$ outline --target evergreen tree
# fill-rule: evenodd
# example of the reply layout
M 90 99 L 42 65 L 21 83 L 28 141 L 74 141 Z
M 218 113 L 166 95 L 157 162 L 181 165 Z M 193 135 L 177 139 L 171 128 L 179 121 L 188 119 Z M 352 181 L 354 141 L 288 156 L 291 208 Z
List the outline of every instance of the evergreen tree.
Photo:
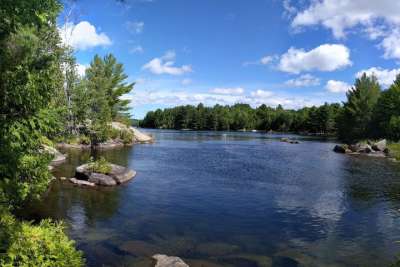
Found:
M 374 108 L 377 102 L 381 92 L 380 87 L 375 76 L 368 76 L 364 73 L 361 77 L 356 80 L 355 85 L 347 94 L 347 101 L 344 105 L 342 112 L 339 119 L 339 128 L 338 130 L 339 138 L 345 141 L 349 142 L 366 138 L 371 135 L 371 122 Z
M 373 132 L 375 137 L 383 136 L 395 140 L 400 140 L 400 123 L 399 125 L 400 117 L 400 75 L 397 75 L 396 79 L 389 89 L 383 92 L 377 103 L 375 111 L 374 122 L 376 126 Z

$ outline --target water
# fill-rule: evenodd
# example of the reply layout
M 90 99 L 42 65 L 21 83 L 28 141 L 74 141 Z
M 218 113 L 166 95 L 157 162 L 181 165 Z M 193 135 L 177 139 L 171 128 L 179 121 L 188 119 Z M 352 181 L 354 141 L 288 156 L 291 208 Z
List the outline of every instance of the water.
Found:
M 26 210 L 24 216 L 31 219 L 47 218 L 62 219 L 67 223 L 69 236 L 77 241 L 78 248 L 84 251 L 88 266 L 152 266 L 151 255 L 158 253 L 179 256 L 192 266 L 389 266 L 400 249 L 400 180 L 400 165 L 386 160 L 342 155 L 332 152 L 334 143 L 317 139 L 292 136 L 301 140 L 301 144 L 295 145 L 279 142 L 280 135 L 269 135 L 258 133 L 232 133 L 153 131 L 157 143 L 109 151 L 101 153 L 111 162 L 127 166 L 136 170 L 138 174 L 134 180 L 120 187 L 91 189 L 74 187 L 67 182 L 55 181 L 43 201 L 34 204 Z M 88 154 L 69 151 L 70 155 L 67 163 L 60 166 L 55 170 L 55 176 L 72 177 L 76 166 L 88 159 Z

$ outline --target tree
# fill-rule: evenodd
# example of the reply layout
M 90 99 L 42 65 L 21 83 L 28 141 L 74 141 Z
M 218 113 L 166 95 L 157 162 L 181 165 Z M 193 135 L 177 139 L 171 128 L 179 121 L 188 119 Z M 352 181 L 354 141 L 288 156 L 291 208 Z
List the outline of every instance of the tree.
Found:
M 373 132 L 375 137 L 386 137 L 395 140 L 399 140 L 400 138 L 399 126 L 400 110 L 400 75 L 397 75 L 396 79 L 389 89 L 383 92 L 382 93 L 378 101 L 376 106 L 374 119 L 374 123 L 376 127 Z
M 123 64 L 117 62 L 116 58 L 111 54 L 109 54 L 104 57 L 103 61 L 104 71 L 104 77 L 106 81 L 106 93 L 108 100 L 109 106 L 111 110 L 111 116 L 113 120 L 120 118 L 125 118 L 130 117 L 128 112 L 130 100 L 126 99 L 121 99 L 122 96 L 129 93 L 133 90 L 134 83 L 127 84 L 125 81 L 128 77 L 124 72 Z
M 371 135 L 371 122 L 374 108 L 377 102 L 381 92 L 380 87 L 375 76 L 368 76 L 364 73 L 361 77 L 356 80 L 354 87 L 347 93 L 347 101 L 344 105 L 341 115 L 340 113 L 338 134 L 340 139 L 344 141 L 349 142 L 366 138 Z
M 59 45 L 60 41 L 56 24 L 57 15 L 61 9 L 60 3 L 55 0 L 3 0 L 0 5 L 0 164 L 0 266 L 83 266 L 82 256 L 74 247 L 61 228 L 48 222 L 43 222 L 36 226 L 16 221 L 11 212 L 18 208 L 30 199 L 37 198 L 46 190 L 51 177 L 48 168 L 51 157 L 43 151 L 41 145 L 44 135 L 54 133 L 58 119 L 47 105 L 53 101 L 53 97 L 62 86 L 61 61 L 62 50 Z

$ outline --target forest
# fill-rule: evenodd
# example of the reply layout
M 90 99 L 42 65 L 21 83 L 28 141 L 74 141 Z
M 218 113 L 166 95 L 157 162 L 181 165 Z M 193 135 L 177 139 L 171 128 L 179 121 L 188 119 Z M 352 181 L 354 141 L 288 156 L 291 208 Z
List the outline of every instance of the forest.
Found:
M 195 106 L 187 105 L 148 112 L 140 124 L 142 127 L 168 129 L 215 130 L 225 131 L 236 130 L 252 130 L 301 133 L 336 136 L 341 140 L 348 143 L 370 138 L 374 139 L 385 138 L 395 141 L 400 140 L 400 76 L 398 76 L 391 86 L 386 90 L 382 90 L 375 76 L 363 74 L 360 78 L 356 79 L 354 86 L 347 93 L 347 100 L 343 103 L 325 104 L 318 107 L 305 107 L 297 110 L 285 109 L 280 105 L 275 108 L 264 105 L 254 108 L 247 104 L 238 103 L 232 106 L 226 106 L 216 105 L 212 107 L 206 107 L 202 104 Z
M 45 149 L 61 142 L 94 145 L 112 139 L 119 139 L 126 143 L 132 142 L 133 136 L 129 131 L 112 129 L 111 122 L 116 121 L 130 126 L 129 100 L 121 98 L 133 89 L 134 84 L 126 82 L 127 76 L 124 72 L 124 68 L 113 55 L 95 56 L 83 76 L 79 76 L 73 49 L 61 41 L 57 20 L 63 7 L 58 0 L 3 0 L 0 5 L 0 235 L 0 266 L 84 266 L 83 254 L 75 248 L 75 243 L 64 234 L 64 223 L 48 220 L 33 223 L 22 220 L 14 215 L 27 203 L 39 199 L 47 190 L 52 179 L 48 166 L 53 156 Z

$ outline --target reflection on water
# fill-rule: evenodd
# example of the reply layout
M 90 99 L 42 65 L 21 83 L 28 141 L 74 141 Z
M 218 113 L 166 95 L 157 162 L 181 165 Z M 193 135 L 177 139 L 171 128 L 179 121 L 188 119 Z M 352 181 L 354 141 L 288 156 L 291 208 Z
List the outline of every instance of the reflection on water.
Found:
M 151 255 L 158 253 L 180 256 L 192 266 L 386 266 L 392 261 L 400 246 L 396 241 L 400 239 L 400 166 L 385 160 L 339 155 L 332 152 L 333 143 L 309 137 L 289 136 L 302 141 L 297 145 L 277 142 L 282 135 L 267 135 L 259 133 L 229 133 L 154 131 L 157 143 L 101 152 L 111 162 L 131 167 L 138 173 L 134 180 L 120 187 L 91 189 L 74 187 L 67 182 L 56 181 L 47 196 L 39 203 L 35 203 L 24 212 L 25 217 L 33 219 L 48 217 L 63 219 L 68 223 L 70 236 L 77 240 L 78 247 L 84 251 L 89 266 L 152 266 Z M 55 176 L 71 177 L 76 166 L 88 160 L 89 152 L 69 151 L 68 162 L 55 169 Z

